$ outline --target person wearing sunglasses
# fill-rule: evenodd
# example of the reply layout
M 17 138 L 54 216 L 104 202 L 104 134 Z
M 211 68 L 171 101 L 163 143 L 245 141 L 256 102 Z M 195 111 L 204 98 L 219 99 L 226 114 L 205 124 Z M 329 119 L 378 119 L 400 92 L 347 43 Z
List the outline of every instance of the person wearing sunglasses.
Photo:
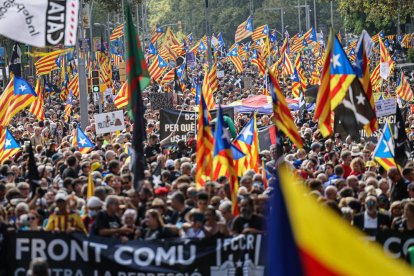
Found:
M 36 210 L 30 210 L 27 216 L 28 226 L 28 231 L 41 231 L 42 229 L 42 223 L 43 219 L 42 218 Z

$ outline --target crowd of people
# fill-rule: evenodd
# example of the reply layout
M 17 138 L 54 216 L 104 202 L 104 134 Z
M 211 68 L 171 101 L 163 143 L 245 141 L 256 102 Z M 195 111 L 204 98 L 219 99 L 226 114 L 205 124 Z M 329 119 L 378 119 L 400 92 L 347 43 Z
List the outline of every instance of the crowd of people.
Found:
M 51 95 L 45 100 L 46 121 L 38 121 L 26 110 L 15 116 L 8 129 L 23 149 L 0 167 L 0 232 L 4 238 L 7 231 L 82 232 L 86 234 L 112 238 L 124 241 L 140 239 L 149 240 L 177 237 L 185 238 L 226 237 L 250 233 L 266 233 L 267 203 L 275 182 L 270 181 L 266 187 L 262 172 L 249 170 L 239 177 L 238 204 L 241 214 L 233 216 L 229 180 L 225 176 L 207 182 L 201 189 L 195 183 L 196 138 L 194 132 L 188 132 L 188 141 L 179 141 L 175 150 L 169 150 L 164 139 L 160 141 L 159 110 L 153 110 L 147 97 L 149 93 L 159 93 L 159 87 L 152 83 L 143 93 L 144 100 L 147 138 L 144 149 L 147 166 L 145 172 L 146 178 L 140 189 L 134 189 L 129 156 L 125 149 L 132 141 L 133 124 L 125 113 L 125 129 L 119 133 L 96 134 L 93 116 L 97 111 L 97 106 L 91 101 L 88 108 L 90 124 L 85 128 L 85 133 L 96 146 L 88 153 L 83 155 L 78 148 L 72 146 L 73 132 L 79 124 L 79 101 L 73 101 L 73 114 L 68 123 L 64 118 L 64 105 L 57 94 Z M 305 146 L 299 150 L 286 139 L 267 148 L 260 148 L 260 159 L 264 159 L 267 171 L 273 172 L 281 162 L 288 164 L 310 189 L 310 194 L 323 204 L 331 208 L 351 224 L 369 234 L 375 235 L 378 230 L 391 229 L 402 232 L 414 233 L 414 161 L 410 160 L 401 170 L 394 168 L 386 171 L 374 161 L 373 154 L 376 144 L 366 137 L 354 142 L 351 137 L 342 137 L 339 133 L 325 139 L 319 133 L 317 120 L 313 119 L 312 110 L 302 115 L 291 111 Z M 239 75 L 231 63 L 218 61 L 218 69 L 225 72 L 225 76 L 219 79 L 219 88 L 214 100 L 224 105 L 263 93 L 263 79 L 257 72 L 257 68 L 244 61 L 245 71 Z M 39 186 L 34 190 L 28 175 L 28 147 L 31 143 L 34 149 L 37 166 L 41 179 Z M 189 86 L 181 95 L 176 109 L 191 110 L 195 107 L 195 97 Z M 233 120 L 234 124 L 233 136 L 240 131 L 249 120 L 251 114 L 236 113 Z M 187 73 L 189 80 L 196 77 L 201 81 L 203 77 L 203 67 L 201 63 Z M 408 108 L 406 119 L 407 133 L 414 133 L 414 116 Z M 258 114 L 258 126 L 272 125 L 272 115 Z M 280 84 L 287 97 L 291 97 L 291 81 L 281 79 Z M 87 198 L 88 177 L 91 173 L 95 188 L 93 196 Z M 305 53 L 303 61 L 305 68 L 316 66 L 310 57 L 312 53 Z M 253 88 L 244 88 L 242 80 L 246 75 L 254 79 Z M 160 181 L 156 181 L 153 172 L 159 165 L 162 169 Z M 414 135 L 409 135 L 410 139 L 414 141 Z

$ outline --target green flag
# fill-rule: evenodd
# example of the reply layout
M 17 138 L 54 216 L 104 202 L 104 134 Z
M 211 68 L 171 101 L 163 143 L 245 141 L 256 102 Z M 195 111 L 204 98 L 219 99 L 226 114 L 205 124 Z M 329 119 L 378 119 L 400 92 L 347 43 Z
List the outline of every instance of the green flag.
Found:
M 142 104 L 142 96 L 141 91 L 145 89 L 150 82 L 150 77 L 148 71 L 147 66 L 141 46 L 140 42 L 133 23 L 131 12 L 129 3 L 127 4 L 126 11 L 126 44 L 127 49 L 126 56 L 126 66 L 128 86 L 128 90 L 129 102 L 128 109 L 131 110 L 133 109 L 137 102 L 137 97 L 141 97 L 139 100 Z M 138 90 L 138 83 L 140 88 Z
M 150 81 L 149 72 L 148 74 L 147 66 L 141 47 L 138 36 L 134 27 L 131 12 L 130 5 L 127 3 L 126 10 L 126 53 L 126 70 L 128 85 L 128 95 L 129 101 L 128 108 L 130 117 L 134 119 L 133 133 L 132 156 L 131 164 L 134 177 L 134 189 L 139 190 L 139 181 L 145 179 L 144 172 L 146 165 L 144 154 L 143 143 L 146 137 L 144 118 L 144 109 L 142 95 L 142 90 L 146 88 Z

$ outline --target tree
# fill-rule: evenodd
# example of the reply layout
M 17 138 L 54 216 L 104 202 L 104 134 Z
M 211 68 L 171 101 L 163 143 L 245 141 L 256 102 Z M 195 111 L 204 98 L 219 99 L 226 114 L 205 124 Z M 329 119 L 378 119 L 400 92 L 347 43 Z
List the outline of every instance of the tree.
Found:
M 397 25 L 398 15 L 400 15 L 400 21 L 402 25 L 410 21 L 410 16 L 414 11 L 414 6 L 412 0 L 382 0 L 378 1 L 366 0 L 339 0 L 339 9 L 341 13 L 345 18 L 345 26 L 352 31 L 359 33 L 364 29 L 366 29 L 372 33 L 376 33 L 381 30 L 383 30 L 388 33 L 397 33 Z

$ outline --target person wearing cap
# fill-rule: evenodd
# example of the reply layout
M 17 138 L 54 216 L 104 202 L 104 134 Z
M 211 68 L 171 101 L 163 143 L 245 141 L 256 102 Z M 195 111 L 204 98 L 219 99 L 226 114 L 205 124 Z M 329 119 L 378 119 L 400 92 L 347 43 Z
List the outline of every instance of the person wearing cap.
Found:
M 83 223 L 88 233 L 90 232 L 91 227 L 95 220 L 98 213 L 101 211 L 104 204 L 98 197 L 94 196 L 91 196 L 87 201 L 86 207 L 87 207 L 86 215 L 82 218 Z
M 54 211 L 49 217 L 47 224 L 44 230 L 46 231 L 63 232 L 72 232 L 77 231 L 87 233 L 86 229 L 80 217 L 79 213 L 74 210 L 69 210 L 68 201 L 68 194 L 64 191 L 58 191 L 55 198 L 56 207 Z

